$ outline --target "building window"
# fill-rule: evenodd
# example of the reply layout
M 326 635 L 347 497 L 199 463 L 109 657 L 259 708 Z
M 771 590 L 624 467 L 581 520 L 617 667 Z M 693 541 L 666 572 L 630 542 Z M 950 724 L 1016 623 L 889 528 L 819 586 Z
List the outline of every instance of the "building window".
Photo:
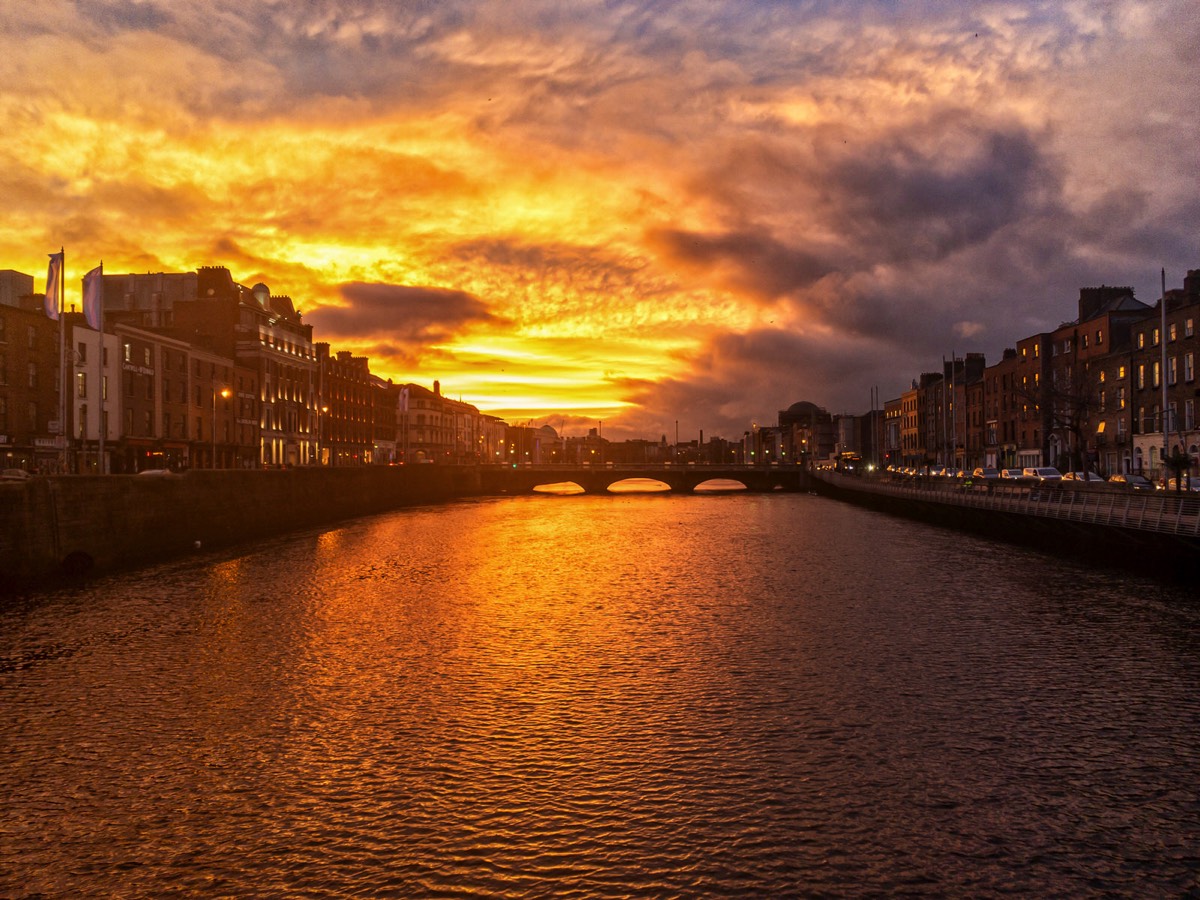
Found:
M 1168 368 L 1167 372 L 1168 382 L 1169 385 L 1175 385 L 1177 382 L 1177 358 L 1173 356 L 1168 359 Z
M 1099 392 L 1099 411 L 1104 412 L 1106 408 L 1106 391 L 1102 389 Z
M 1138 332 L 1137 337 L 1136 343 L 1138 349 L 1144 349 L 1145 345 L 1145 336 L 1144 332 Z
M 1173 401 L 1168 404 L 1165 426 L 1168 432 L 1178 430 L 1177 409 L 1177 404 Z
M 145 399 L 150 400 L 154 400 L 154 381 L 151 375 L 147 375 L 145 378 Z
M 1145 406 L 1138 406 L 1137 418 L 1134 424 L 1135 433 L 1146 433 Z
M 152 412 L 147 410 L 144 414 L 144 436 L 153 436 L 152 427 L 153 427 L 152 420 Z
M 1160 331 L 1157 326 L 1152 329 L 1152 346 L 1158 346 L 1160 342 Z
M 87 399 L 87 373 L 76 373 L 77 391 L 77 397 L 81 399 Z
M 1153 387 L 1159 387 L 1161 383 L 1161 364 L 1159 361 L 1155 361 L 1152 368 L 1153 382 Z
M 1185 400 L 1184 418 L 1185 416 L 1184 426 L 1185 430 L 1190 431 L 1195 428 L 1195 402 L 1192 398 Z
M 1088 349 L 1089 345 L 1089 338 L 1085 333 L 1082 337 L 1082 349 Z
M 151 367 L 151 349 L 147 346 L 144 350 L 144 363 L 146 367 Z
M 1184 331 L 1184 337 L 1192 337 L 1194 333 L 1194 322 L 1192 318 L 1188 318 L 1185 320 Z M 2 333 L 0 333 L 0 339 L 2 339 Z M 0 332 L 2 332 L 1 328 Z
M 1102 346 L 1104 342 L 1103 331 L 1098 329 L 1096 332 L 1096 338 L 1095 342 L 1097 347 Z
M 78 357 L 77 362 L 82 364 L 87 362 L 87 344 L 81 341 L 78 345 Z
M 30 401 L 27 405 L 27 427 L 29 431 L 38 431 L 39 423 L 38 407 L 36 402 Z
M 1193 352 L 1189 352 L 1184 355 L 1184 377 L 1185 381 L 1191 383 L 1194 379 L 1194 356 Z
M 1099 374 L 1099 380 L 1102 384 L 1106 382 L 1106 372 L 1102 369 Z
M 1118 409 L 1122 410 L 1125 409 L 1126 403 L 1126 398 L 1125 389 L 1123 386 L 1118 388 L 1117 393 Z
M 1145 364 L 1139 364 L 1137 368 L 1137 389 L 1145 389 Z
M 29 362 L 27 368 L 28 388 L 33 389 L 37 389 L 37 364 L 34 362 Z
M 1118 366 L 1118 378 L 1123 380 L 1126 376 L 1126 370 L 1124 365 Z
M 1177 324 L 1173 322 L 1168 324 L 1168 342 L 1174 342 L 1177 338 Z
M 123 345 L 123 358 L 125 362 L 132 362 L 132 348 L 130 342 L 125 342 Z
M 35 326 L 27 326 L 27 347 L 31 350 L 35 350 L 37 346 L 37 332 Z

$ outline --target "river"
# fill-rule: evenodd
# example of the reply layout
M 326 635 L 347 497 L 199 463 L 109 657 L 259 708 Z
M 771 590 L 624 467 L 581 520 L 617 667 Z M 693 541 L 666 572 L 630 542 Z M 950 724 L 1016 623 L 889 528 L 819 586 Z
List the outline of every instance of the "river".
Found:
M 1181 896 L 1200 889 L 1200 604 L 1189 592 L 805 495 L 533 496 L 410 509 L 7 600 L 0 624 L 0 891 L 2 897 L 769 897 L 894 895 Z

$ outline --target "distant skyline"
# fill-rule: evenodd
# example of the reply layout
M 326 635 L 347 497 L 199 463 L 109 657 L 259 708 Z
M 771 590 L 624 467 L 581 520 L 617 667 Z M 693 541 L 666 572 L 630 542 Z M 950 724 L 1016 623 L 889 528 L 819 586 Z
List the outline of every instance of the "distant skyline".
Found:
M 42 291 L 48 252 L 66 247 L 68 300 L 78 305 L 81 276 L 103 259 L 106 275 L 226 265 L 237 280 L 291 296 L 320 341 L 369 357 L 374 373 L 441 389 L 512 422 L 548 422 L 575 435 L 603 420 L 606 438 L 649 437 L 735 436 L 802 399 L 836 412 L 865 412 L 873 386 L 886 401 L 952 353 L 983 352 L 992 364 L 1006 345 L 1074 317 L 1080 287 L 1131 284 L 1142 302 L 1155 303 L 1164 266 L 1169 290 L 1200 264 L 1200 17 L 1190 2 L 721 2 L 438 2 L 242 0 L 0 0 L 0 266 L 31 273 Z

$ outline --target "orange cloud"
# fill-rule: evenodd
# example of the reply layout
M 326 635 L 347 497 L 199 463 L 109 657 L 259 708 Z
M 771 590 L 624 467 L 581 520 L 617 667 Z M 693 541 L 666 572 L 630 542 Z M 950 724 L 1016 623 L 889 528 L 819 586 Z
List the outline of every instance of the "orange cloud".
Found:
M 719 1 L 699 7 L 560 6 L 539 2 L 416 5 L 367 0 L 352 4 L 248 4 L 226 0 L 144 3 L 79 0 L 38 5 L 36 16 L 10 2 L 0 43 L 0 266 L 43 275 L 45 252 L 65 245 L 72 284 L 100 258 L 111 271 L 185 270 L 213 263 L 293 297 L 321 338 L 368 356 L 382 376 L 442 385 L 483 408 L 532 417 L 559 414 L 652 429 L 685 406 L 695 428 L 769 416 L 799 398 L 852 409 L 876 382 L 897 389 L 956 342 L 993 355 L 1017 337 L 1066 317 L 1080 285 L 1147 281 L 1160 266 L 1194 267 L 1196 133 L 1187 79 L 1160 79 L 1168 60 L 1197 61 L 1184 24 L 1194 18 L 1184 0 L 1068 7 L 802 4 Z

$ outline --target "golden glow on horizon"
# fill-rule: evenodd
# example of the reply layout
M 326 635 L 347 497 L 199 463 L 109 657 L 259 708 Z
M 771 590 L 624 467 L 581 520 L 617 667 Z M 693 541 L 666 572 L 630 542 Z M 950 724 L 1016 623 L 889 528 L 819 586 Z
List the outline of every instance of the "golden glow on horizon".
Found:
M 602 5 L 572 16 L 538 18 L 518 4 L 446 15 L 434 6 L 415 17 L 391 4 L 329 15 L 282 3 L 246 12 L 193 0 L 158 12 L 138 3 L 106 16 L 84 4 L 45 4 L 36 22 L 0 38 L 0 113 L 10 125 L 0 137 L 0 266 L 31 274 L 42 289 L 47 252 L 66 248 L 67 303 L 78 304 L 81 275 L 103 258 L 106 273 L 179 271 L 224 264 L 238 281 L 290 295 L 319 340 L 366 357 L 380 377 L 432 385 L 487 411 L 625 417 L 647 427 L 689 403 L 727 417 L 767 414 L 801 397 L 828 402 L 821 392 L 868 355 L 876 373 L 926 354 L 913 330 L 877 328 L 877 309 L 905 300 L 894 321 L 962 322 L 963 273 L 992 271 L 981 250 L 993 235 L 1013 233 L 1039 247 L 1042 213 L 1106 198 L 1111 181 L 1077 174 L 1143 164 L 1123 143 L 1097 147 L 1080 99 L 1099 76 L 1117 101 L 1117 75 L 1094 65 L 1112 35 L 1141 41 L 1159 25 L 1144 6 L 1103 18 L 1083 8 L 1033 14 L 1018 5 L 975 10 L 854 13 L 714 4 L 697 13 L 703 29 L 664 11 L 643 15 Z M 976 184 L 1007 186 L 992 138 L 1014 136 L 1029 168 L 1004 197 L 964 209 L 960 196 Z M 925 191 L 936 196 L 931 221 L 914 225 L 913 207 Z M 1073 258 L 1098 262 L 1110 243 L 1072 249 Z M 1076 145 L 1089 148 L 1083 162 L 1065 162 Z M 970 316 L 981 335 L 996 324 Z M 1062 197 L 1052 194 L 1062 167 Z

